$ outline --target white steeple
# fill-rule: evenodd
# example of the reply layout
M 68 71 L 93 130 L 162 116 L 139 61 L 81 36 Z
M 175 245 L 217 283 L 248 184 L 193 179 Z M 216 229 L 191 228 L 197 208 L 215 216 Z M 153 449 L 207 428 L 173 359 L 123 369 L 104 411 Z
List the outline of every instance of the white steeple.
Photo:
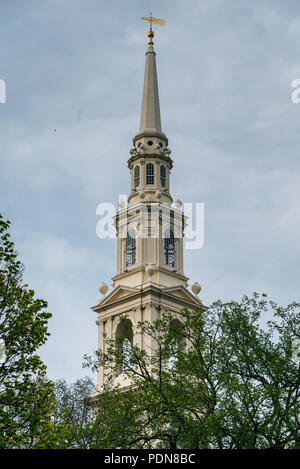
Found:
M 139 133 L 133 139 L 134 145 L 130 152 L 131 156 L 128 161 L 128 166 L 131 172 L 131 190 L 128 200 L 129 204 L 127 208 L 117 213 L 115 220 L 118 236 L 118 274 L 113 278 L 115 286 L 120 285 L 126 285 L 134 287 L 142 285 L 149 280 L 146 270 L 148 265 L 156 266 L 153 275 L 153 282 L 160 286 L 187 285 L 187 279 L 184 275 L 183 266 L 183 243 L 184 215 L 180 209 L 172 207 L 172 199 L 170 191 L 170 174 L 173 164 L 168 146 L 168 140 L 161 128 L 161 124 L 156 61 L 152 38 L 154 34 L 151 29 L 148 34 L 150 38 L 146 55 L 140 127 Z M 129 242 L 126 236 L 129 232 L 133 236 L 129 243 L 135 246 L 134 263 L 126 258 L 126 246 Z M 166 235 L 169 231 L 172 238 L 172 256 L 168 259 Z
M 140 123 L 140 134 L 146 131 L 155 133 L 157 132 L 162 133 L 161 124 L 160 108 L 159 99 L 158 86 L 156 64 L 156 54 L 152 45 L 150 44 L 146 53 L 146 59 L 144 81 L 141 116 Z
M 157 74 L 156 61 L 156 54 L 153 47 L 153 40 L 154 33 L 151 28 L 148 34 L 150 39 L 146 53 L 145 69 L 139 132 L 135 136 L 133 140 L 133 147 L 130 151 L 131 156 L 128 162 L 128 166 L 131 171 L 131 192 L 128 200 L 131 205 L 140 202 L 152 202 L 172 204 L 172 198 L 170 192 L 170 171 L 172 167 L 171 151 L 168 147 L 168 140 L 166 136 L 162 131 L 160 109 Z M 150 174 L 152 171 L 153 177 Z
M 152 338 L 139 334 L 135 334 L 138 323 L 145 320 L 151 322 L 160 317 L 163 312 L 171 312 L 175 319 L 180 319 L 179 313 L 185 307 L 192 310 L 205 308 L 196 296 L 200 290 L 200 285 L 194 285 L 192 294 L 188 289 L 188 278 L 184 275 L 183 262 L 183 235 L 185 219 L 180 202 L 173 206 L 170 191 L 170 172 L 172 168 L 172 161 L 166 135 L 162 132 L 156 64 L 156 55 L 153 48 L 153 38 L 152 23 L 163 24 L 162 20 L 154 19 L 151 14 L 150 18 L 142 18 L 150 21 L 149 41 L 146 57 L 140 126 L 139 133 L 134 137 L 127 168 L 131 171 L 131 185 L 128 206 L 121 206 L 115 217 L 115 225 L 117 233 L 117 271 L 113 279 L 113 288 L 107 295 L 107 285 L 102 283 L 99 288 L 102 297 L 98 304 L 92 308 L 97 314 L 97 322 L 99 333 L 99 350 L 106 351 L 105 336 L 113 340 L 123 337 L 149 351 L 154 350 L 156 345 Z M 106 379 L 104 370 L 101 366 L 98 371 L 98 388 L 99 392 Z M 130 385 L 121 372 L 115 382 L 125 387 Z M 124 329 L 120 318 L 125 313 L 128 317 L 128 327 Z
M 156 62 L 156 54 L 153 45 L 153 41 L 154 33 L 151 28 L 148 34 L 150 39 L 148 43 L 148 48 L 146 52 L 146 56 L 142 102 L 140 121 L 140 128 L 138 134 L 133 138 L 133 143 L 136 144 L 141 137 L 156 137 L 162 139 L 166 147 L 168 144 L 167 136 L 162 132 L 160 108 L 157 73 Z

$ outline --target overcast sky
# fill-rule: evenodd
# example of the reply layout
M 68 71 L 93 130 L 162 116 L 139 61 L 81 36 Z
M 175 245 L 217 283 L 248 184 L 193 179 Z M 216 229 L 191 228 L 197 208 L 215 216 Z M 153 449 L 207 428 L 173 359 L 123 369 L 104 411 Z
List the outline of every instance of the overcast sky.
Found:
M 49 324 L 51 336 L 41 352 L 51 378 L 63 377 L 70 381 L 87 374 L 81 367 L 83 354 L 95 350 L 97 334 L 95 313 L 89 309 L 99 301 L 98 285 L 103 281 L 111 284 L 111 278 L 116 272 L 116 241 L 111 239 L 101 240 L 96 237 L 96 207 L 101 202 L 117 202 L 119 194 L 128 194 L 130 182 L 127 164 L 133 136 L 138 132 L 143 81 L 147 25 L 139 18 L 150 13 L 166 20 L 166 26 L 154 29 L 163 131 L 168 137 L 174 163 L 171 178 L 171 190 L 174 200 L 205 203 L 205 243 L 201 250 L 185 252 L 185 272 L 191 283 L 198 281 L 202 286 L 201 298 L 206 305 L 217 299 L 238 299 L 255 291 L 268 293 L 271 298 L 283 304 L 299 299 L 300 177 L 300 106 L 291 102 L 291 82 L 300 76 L 300 3 L 296 0 L 231 0 L 173 1 L 110 0 L 0 0 L 0 79 L 6 80 L 7 104 L 0 104 L 1 152 L 0 190 L 2 214 L 12 222 L 13 239 L 26 267 L 25 278 L 38 296 L 47 300 L 53 316 Z

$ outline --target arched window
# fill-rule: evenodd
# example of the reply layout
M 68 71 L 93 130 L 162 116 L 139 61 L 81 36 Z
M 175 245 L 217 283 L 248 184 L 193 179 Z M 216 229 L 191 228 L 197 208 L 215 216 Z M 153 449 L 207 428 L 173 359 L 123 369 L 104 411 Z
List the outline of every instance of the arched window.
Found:
M 128 231 L 126 239 L 126 267 L 128 267 L 136 263 L 136 236 L 135 231 L 131 229 L 131 230 Z
M 140 167 L 138 164 L 136 167 L 135 165 L 134 172 L 134 188 L 138 187 L 140 184 Z
M 164 263 L 170 267 L 174 267 L 175 263 L 175 243 L 174 234 L 172 230 L 167 230 L 165 234 L 164 247 Z
M 148 163 L 146 166 L 146 183 L 149 184 L 154 184 L 154 167 L 152 163 Z
M 130 320 L 126 318 L 122 318 L 116 329 L 116 345 L 118 349 L 119 353 L 120 365 L 120 371 L 125 371 L 131 367 L 132 361 L 133 332 L 132 325 Z
M 183 325 L 179 320 L 175 319 L 170 322 L 169 329 L 169 353 L 168 366 L 170 369 L 174 369 L 176 367 L 180 351 L 183 351 L 185 342 L 183 337 L 182 330 Z
M 165 187 L 166 185 L 166 170 L 165 166 L 161 165 L 160 168 L 160 183 L 162 187 Z

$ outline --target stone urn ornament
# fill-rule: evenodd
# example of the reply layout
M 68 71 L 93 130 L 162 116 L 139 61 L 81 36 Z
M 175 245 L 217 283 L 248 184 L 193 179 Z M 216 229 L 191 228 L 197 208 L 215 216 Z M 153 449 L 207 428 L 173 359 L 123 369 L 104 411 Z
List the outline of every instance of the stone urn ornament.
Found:
M 198 296 L 201 290 L 201 287 L 198 282 L 195 282 L 192 286 L 192 291 L 196 297 L 197 296 Z
M 105 296 L 109 288 L 108 285 L 104 282 L 102 282 L 99 287 L 98 289 L 100 293 L 101 293 L 103 297 Z
M 181 209 L 182 205 L 182 203 L 178 198 L 175 203 L 175 206 L 178 210 Z
M 156 268 L 154 266 L 150 265 L 148 265 L 145 270 L 148 275 L 150 278 L 151 281 L 152 279 L 152 278 L 156 270 Z

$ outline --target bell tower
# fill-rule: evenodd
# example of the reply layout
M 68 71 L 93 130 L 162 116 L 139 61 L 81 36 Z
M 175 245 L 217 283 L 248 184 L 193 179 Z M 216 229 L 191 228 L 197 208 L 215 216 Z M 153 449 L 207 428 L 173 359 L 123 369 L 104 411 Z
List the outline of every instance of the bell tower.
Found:
M 97 314 L 98 336 L 98 346 L 100 350 L 106 350 L 103 334 L 112 339 L 122 336 L 144 348 L 153 346 L 146 337 L 134 334 L 138 321 L 152 321 L 159 318 L 162 312 L 171 312 L 175 319 L 184 307 L 193 310 L 205 309 L 198 297 L 200 287 L 195 283 L 192 294 L 188 288 L 188 278 L 184 275 L 183 262 L 183 241 L 185 220 L 180 201 L 176 202 L 174 207 L 170 189 L 170 175 L 173 164 L 167 136 L 162 132 L 156 63 L 156 54 L 154 50 L 152 23 L 162 21 L 151 17 L 146 19 L 150 22 L 149 40 L 146 56 L 140 125 L 139 131 L 133 139 L 133 146 L 130 150 L 128 165 L 130 172 L 130 194 L 127 201 L 119 202 L 119 210 L 114 218 L 117 237 L 117 272 L 113 279 L 113 288 L 107 295 L 108 287 L 104 283 L 100 285 L 99 290 L 103 296 L 99 303 L 92 308 Z M 105 380 L 104 371 L 100 368 L 98 374 L 98 391 Z M 120 318 L 124 313 L 130 319 L 125 330 Z M 119 382 L 124 386 L 128 385 L 120 371 Z

